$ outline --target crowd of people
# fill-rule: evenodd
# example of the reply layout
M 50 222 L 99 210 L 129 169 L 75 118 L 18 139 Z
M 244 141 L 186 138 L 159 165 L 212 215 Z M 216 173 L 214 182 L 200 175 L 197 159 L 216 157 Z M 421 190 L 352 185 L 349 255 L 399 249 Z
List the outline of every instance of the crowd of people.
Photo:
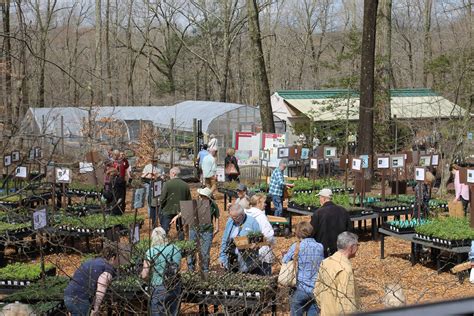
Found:
M 337 315 L 355 312 L 360 306 L 356 282 L 350 259 L 358 252 L 358 236 L 350 232 L 352 228 L 349 213 L 332 201 L 333 192 L 327 187 L 318 192 L 321 207 L 313 215 L 310 222 L 304 221 L 295 226 L 297 240 L 282 256 L 282 263 L 296 262 L 296 287 L 291 290 L 290 307 L 291 315 Z M 149 280 L 153 290 L 150 297 L 150 315 L 177 315 L 180 307 L 181 286 L 166 283 L 168 273 L 177 273 L 180 267 L 181 253 L 168 239 L 170 227 L 175 224 L 179 239 L 184 239 L 186 230 L 188 239 L 199 245 L 199 261 L 192 254 L 187 257 L 187 266 L 190 271 L 201 271 L 205 277 L 214 263 L 211 259 L 211 246 L 220 229 L 219 220 L 221 213 L 214 199 L 216 187 L 216 147 L 208 146 L 205 153 L 201 151 L 197 157 L 202 174 L 202 188 L 197 190 L 198 199 L 209 202 L 210 222 L 186 228 L 183 224 L 180 201 L 192 200 L 190 186 L 179 178 L 180 170 L 177 166 L 169 170 L 169 180 L 164 183 L 159 201 L 153 204 L 149 197 L 153 196 L 152 181 L 163 176 L 163 169 L 157 166 L 155 158 L 143 170 L 142 175 L 148 194 L 148 208 L 153 227 L 151 238 L 151 246 L 144 259 L 141 277 Z M 228 216 L 220 242 L 218 262 L 221 268 L 230 273 L 246 273 L 267 276 L 277 274 L 273 249 L 275 243 L 274 230 L 268 219 L 265 205 L 268 195 L 260 193 L 251 195 L 244 184 L 239 184 L 237 188 L 238 197 L 228 208 Z M 84 262 L 74 275 L 65 293 L 65 304 L 72 315 L 86 315 L 89 310 L 92 316 L 97 313 L 108 285 L 114 277 L 117 254 L 112 249 L 104 248 L 104 256 Z M 271 175 L 268 193 L 274 205 L 274 215 L 282 216 L 284 189 L 288 186 L 283 175 L 287 162 L 283 159 Z M 242 250 L 235 243 L 235 238 L 259 232 L 265 237 L 266 243 L 260 247 Z M 113 182 L 123 176 L 129 162 L 114 151 L 111 165 L 116 171 L 110 172 L 112 188 L 117 185 Z M 421 194 L 421 216 L 426 216 L 432 178 L 429 174 L 416 190 L 417 194 Z M 239 171 L 233 150 L 228 150 L 225 162 L 227 180 L 238 181 Z M 457 187 L 456 199 L 463 201 L 464 197 L 462 187 Z M 456 169 L 452 169 L 456 180 Z

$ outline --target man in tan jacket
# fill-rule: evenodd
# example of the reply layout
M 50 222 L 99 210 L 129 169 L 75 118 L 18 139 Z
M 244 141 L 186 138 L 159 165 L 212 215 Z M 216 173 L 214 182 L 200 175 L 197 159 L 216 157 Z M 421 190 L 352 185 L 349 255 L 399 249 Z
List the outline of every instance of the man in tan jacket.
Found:
M 349 259 L 354 257 L 358 249 L 358 236 L 349 232 L 344 232 L 338 235 L 337 242 L 338 251 L 331 256 L 327 258 L 321 263 L 317 280 L 315 285 L 314 294 L 317 303 L 321 311 L 321 316 L 331 315 L 343 315 L 355 312 L 359 309 L 359 299 L 356 288 L 352 266 Z

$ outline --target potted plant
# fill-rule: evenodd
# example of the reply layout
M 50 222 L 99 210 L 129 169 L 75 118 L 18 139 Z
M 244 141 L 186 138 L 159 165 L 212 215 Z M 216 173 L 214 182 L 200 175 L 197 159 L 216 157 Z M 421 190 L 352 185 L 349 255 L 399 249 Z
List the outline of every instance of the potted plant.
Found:
M 247 236 L 250 244 L 251 243 L 259 243 L 263 242 L 264 238 L 263 233 L 254 231 L 247 234 Z

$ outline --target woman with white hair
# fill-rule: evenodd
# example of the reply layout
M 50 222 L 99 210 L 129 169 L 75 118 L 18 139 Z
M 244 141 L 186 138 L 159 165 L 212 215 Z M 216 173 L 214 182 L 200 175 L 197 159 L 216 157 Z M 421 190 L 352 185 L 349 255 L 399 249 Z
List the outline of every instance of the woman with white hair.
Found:
M 147 279 L 151 272 L 151 279 L 150 284 L 152 291 L 150 305 L 151 315 L 177 315 L 179 311 L 180 301 L 180 295 L 182 290 L 177 278 L 172 280 L 170 277 L 173 272 L 175 276 L 179 269 L 181 258 L 180 250 L 174 245 L 169 243 L 165 230 L 160 227 L 158 227 L 153 230 L 151 238 L 151 247 L 147 252 L 143 265 L 142 278 Z

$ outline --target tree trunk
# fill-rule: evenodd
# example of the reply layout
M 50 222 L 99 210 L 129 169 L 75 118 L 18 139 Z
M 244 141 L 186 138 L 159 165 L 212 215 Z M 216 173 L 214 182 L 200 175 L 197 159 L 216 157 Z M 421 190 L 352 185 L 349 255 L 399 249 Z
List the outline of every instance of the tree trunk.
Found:
M 362 154 L 373 155 L 373 147 L 374 101 L 374 77 L 375 55 L 376 27 L 378 0 L 364 0 L 364 14 L 362 39 L 361 58 L 360 99 L 359 113 L 358 144 L 358 154 Z M 371 175 L 371 166 L 366 174 Z
M 17 100 L 16 105 L 17 109 L 15 110 L 19 119 L 21 119 L 26 112 L 29 102 L 27 70 L 27 54 L 26 56 L 27 49 L 25 39 L 26 41 L 26 34 L 23 11 L 21 5 L 21 0 L 17 0 L 16 2 L 18 26 L 19 28 L 20 47 L 19 56 L 19 81 L 17 84 Z
M 106 69 L 107 85 L 107 89 L 108 105 L 114 105 L 112 89 L 112 71 L 111 67 L 112 59 L 111 61 L 110 42 L 110 0 L 106 1 L 105 24 L 105 38 L 106 60 Z
M 93 81 L 95 83 L 93 88 L 95 91 L 95 100 L 93 101 L 96 106 L 100 106 L 103 105 L 102 90 L 103 92 L 102 85 L 102 29 L 101 6 L 101 0 L 95 0 L 95 44 L 94 67 L 94 75 L 95 77 Z
M 376 45 L 377 64 L 376 65 L 376 79 L 375 83 L 376 87 L 375 108 L 375 125 L 376 151 L 385 152 L 389 151 L 389 145 L 391 136 L 390 131 L 387 127 L 391 116 L 390 95 L 392 66 L 391 68 L 391 37 L 392 33 L 391 26 L 391 16 L 392 0 L 382 0 L 379 7 L 377 20 L 378 26 Z
M 3 43 L 4 71 L 5 85 L 4 95 L 3 102 L 4 102 L 6 122 L 8 129 L 12 130 L 16 124 L 11 124 L 16 122 L 18 118 L 17 117 L 12 105 L 12 65 L 11 52 L 10 29 L 10 1 L 6 0 L 1 4 L 2 10 L 3 34 L 4 32 Z
M 273 133 L 275 132 L 275 128 L 270 100 L 270 92 L 268 79 L 265 66 L 265 61 L 263 52 L 259 22 L 259 12 L 257 2 L 256 0 L 246 0 L 247 4 L 249 31 L 252 54 L 254 62 L 254 72 L 256 84 L 256 97 L 257 103 L 260 108 L 260 112 L 262 123 L 262 127 L 263 131 Z
M 424 87 L 428 87 L 428 76 L 429 74 L 428 65 L 432 58 L 431 25 L 432 0 L 425 0 L 424 17 L 424 41 L 423 48 L 424 46 L 423 65 L 423 81 Z
M 132 26 L 131 19 L 132 21 L 133 0 L 129 0 L 128 15 L 127 27 L 126 34 L 128 50 L 128 57 L 127 55 L 129 65 L 127 83 L 127 106 L 134 106 L 134 89 L 133 82 L 134 62 L 133 58 L 132 39 Z

